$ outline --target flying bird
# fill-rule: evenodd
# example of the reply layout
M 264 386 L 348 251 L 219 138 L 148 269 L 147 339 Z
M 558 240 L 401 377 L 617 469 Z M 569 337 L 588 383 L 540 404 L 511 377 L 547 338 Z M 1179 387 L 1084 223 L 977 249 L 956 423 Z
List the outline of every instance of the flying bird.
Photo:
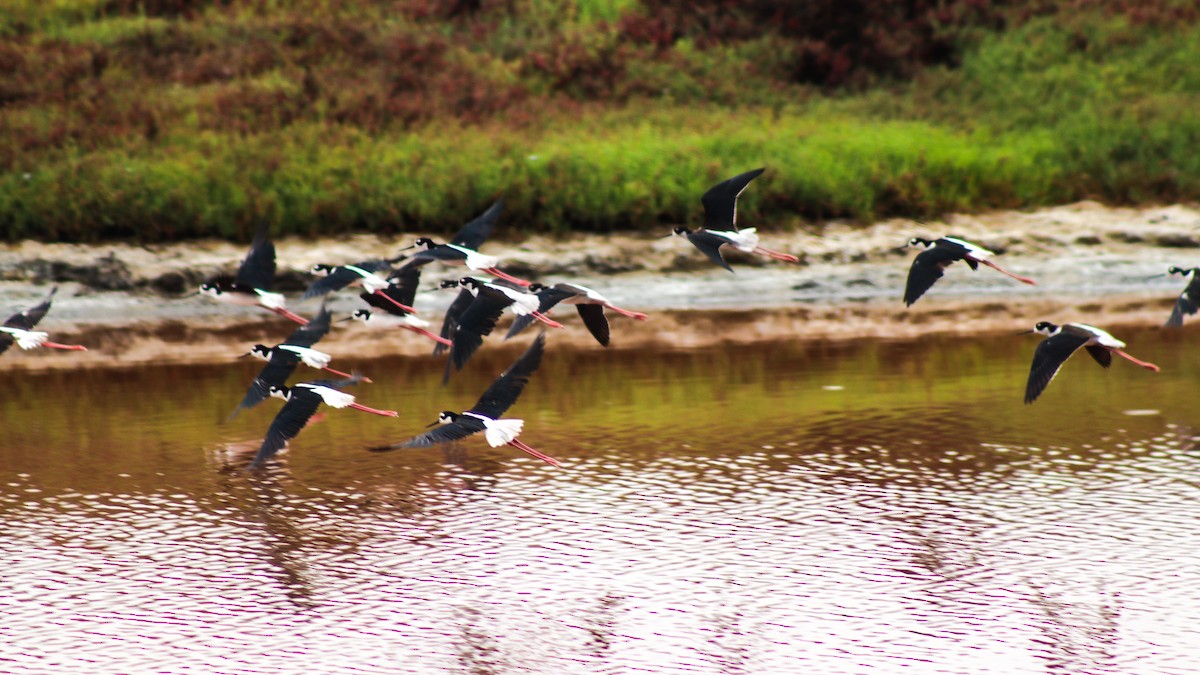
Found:
M 32 330 L 50 310 L 53 297 L 57 290 L 55 285 L 42 302 L 35 306 L 11 315 L 0 328 L 0 355 L 5 352 L 15 343 L 22 351 L 40 347 L 64 350 L 87 351 L 86 347 L 79 345 L 67 345 L 50 341 L 48 332 Z
M 429 322 L 417 317 L 412 309 L 422 269 L 418 266 L 405 266 L 389 275 L 387 286 L 376 293 L 363 292 L 360 298 L 374 309 L 360 309 L 353 312 L 350 319 L 359 321 L 371 327 L 404 329 L 420 334 L 433 340 L 441 345 L 449 346 L 451 342 L 448 338 L 435 334 L 428 329 Z
M 276 270 L 276 259 L 275 248 L 269 237 L 269 224 L 264 220 L 257 229 L 248 254 L 241 263 L 235 276 L 220 275 L 200 285 L 199 293 L 221 302 L 246 306 L 259 306 L 303 325 L 306 320 L 286 309 L 286 300 L 282 294 L 271 292 Z
M 311 368 L 320 369 L 348 379 L 353 376 L 328 367 L 332 356 L 311 348 L 330 331 L 331 314 L 323 304 L 317 315 L 306 324 L 295 329 L 284 342 L 271 347 L 257 343 L 243 357 L 252 356 L 267 362 L 252 382 L 241 402 L 229 417 L 234 417 L 242 410 L 254 407 L 269 396 L 271 387 L 282 387 L 299 364 L 303 363 Z M 370 382 L 369 378 L 361 377 L 362 381 Z
M 1113 353 L 1155 373 L 1160 370 L 1157 365 L 1140 360 L 1123 351 L 1126 344 L 1103 330 L 1086 324 L 1070 323 L 1059 326 L 1049 322 L 1043 321 L 1036 324 L 1034 328 L 1023 333 L 1036 333 L 1047 336 L 1037 347 L 1033 359 L 1027 384 L 1024 402 L 1028 404 L 1036 400 L 1055 376 L 1066 360 L 1080 348 L 1085 348 L 1095 361 L 1105 368 L 1111 366 Z
M 482 214 L 462 227 L 447 244 L 439 244 L 426 237 L 418 238 L 410 248 L 420 249 L 417 253 L 413 254 L 406 266 L 417 266 L 436 261 L 448 264 L 461 264 L 473 271 L 483 271 L 496 277 L 521 286 L 528 286 L 530 282 L 505 273 L 498 268 L 499 258 L 480 253 L 478 249 L 492 232 L 503 206 L 503 199 L 499 199 Z
M 1170 267 L 1167 273 L 1174 275 L 1178 274 L 1186 278 L 1191 277 L 1187 286 L 1178 298 L 1165 327 L 1182 327 L 1185 315 L 1194 315 L 1200 308 L 1200 268 L 1192 268 L 1188 269 L 1176 267 Z
M 520 419 L 502 419 L 502 415 L 514 404 L 532 375 L 539 366 L 544 352 L 545 336 L 543 331 L 517 360 L 492 383 L 471 409 L 461 413 L 443 411 L 431 426 L 440 425 L 433 429 L 402 443 L 368 448 L 375 453 L 407 448 L 427 448 L 439 443 L 459 440 L 480 432 L 484 433 L 485 439 L 491 447 L 510 445 L 554 466 L 560 466 L 559 461 L 532 448 L 517 438 L 523 428 L 524 421 Z
M 351 408 L 383 416 L 398 417 L 398 412 L 375 409 L 356 403 L 353 395 L 340 391 L 344 387 L 361 381 L 361 377 L 356 375 L 347 379 L 335 381 L 323 380 L 299 383 L 291 387 L 273 386 L 269 387 L 269 396 L 283 399 L 285 403 L 272 422 L 256 456 L 250 464 L 250 468 L 256 468 L 283 449 L 290 440 L 297 436 L 314 414 L 321 403 L 337 408 Z
M 906 306 L 910 306 L 914 303 L 942 277 L 946 268 L 955 261 L 962 260 L 973 270 L 977 270 L 980 263 L 1026 284 L 1033 285 L 1037 283 L 1032 279 L 1018 275 L 1003 269 L 989 259 L 995 253 L 965 240 L 952 237 L 943 237 L 936 240 L 932 240 L 915 237 L 909 240 L 909 246 L 925 246 L 926 250 L 919 253 L 914 259 L 907 278 L 904 299 Z
M 795 263 L 800 261 L 796 256 L 760 247 L 756 228 L 736 228 L 736 200 L 752 180 L 764 172 L 766 168 L 759 168 L 733 177 L 711 187 L 701 198 L 705 219 L 704 227 L 693 231 L 683 226 L 674 228 L 673 235 L 684 236 L 713 262 L 730 271 L 734 271 L 721 254 L 722 246 L 731 245 L 744 252 L 762 255 L 778 260 Z
M 440 285 L 444 288 L 458 286 L 472 293 L 475 297 L 456 319 L 450 336 L 451 344 L 442 384 L 448 382 L 452 365 L 456 371 L 461 369 L 482 344 L 483 338 L 492 333 L 499 318 L 505 308 L 511 308 L 518 317 L 529 315 L 553 327 L 561 328 L 562 324 L 552 320 L 537 311 L 539 301 L 536 295 L 497 284 L 483 282 L 471 277 L 464 277 L 456 281 L 445 281 Z
M 381 294 L 391 284 L 388 280 L 377 275 L 377 272 L 389 271 L 392 265 L 405 258 L 404 254 L 390 259 L 371 260 L 345 265 L 316 264 L 311 269 L 311 273 L 320 277 L 308 286 L 301 299 L 307 299 L 354 286 L 362 287 L 367 294 L 379 294 L 386 302 L 392 302 L 389 296 Z M 411 313 L 415 311 L 411 306 L 396 303 L 397 308 Z
M 607 308 L 625 316 L 638 320 L 647 320 L 647 314 L 623 309 L 613 304 L 596 291 L 577 284 L 561 283 L 550 286 L 534 283 L 527 289 L 539 298 L 538 311 L 544 314 L 559 303 L 575 305 L 583 323 L 596 340 L 603 346 L 608 347 L 610 340 L 610 327 L 604 311 Z M 516 317 L 505 339 L 513 338 L 533 322 L 532 314 Z

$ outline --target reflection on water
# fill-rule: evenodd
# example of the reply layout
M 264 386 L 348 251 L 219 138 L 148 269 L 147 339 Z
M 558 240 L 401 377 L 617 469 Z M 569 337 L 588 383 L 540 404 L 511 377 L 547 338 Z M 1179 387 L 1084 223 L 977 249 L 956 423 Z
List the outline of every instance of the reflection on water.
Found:
M 300 434 L 290 451 L 257 475 L 242 470 L 281 402 L 271 401 L 225 424 L 255 365 L 3 374 L 0 553 L 7 565 L 0 579 L 0 672 L 403 672 L 544 673 L 691 672 L 1145 673 L 1200 673 L 1200 498 L 1194 384 L 1200 361 L 1183 337 L 1150 331 L 1122 335 L 1165 369 L 1157 376 L 1119 362 L 1106 373 L 1085 358 L 1074 358 L 1035 406 L 1020 403 L 1035 339 L 1005 338 L 849 345 L 793 343 L 657 354 L 553 349 L 512 413 L 527 418 L 525 441 L 565 461 L 562 470 L 475 438 L 458 446 L 376 455 L 362 448 L 415 435 L 443 409 L 467 408 L 524 345 L 481 353 L 445 389 L 438 384 L 441 363 L 429 358 L 352 363 L 377 381 L 356 391 L 364 404 L 402 411 L 398 421 L 336 410 Z

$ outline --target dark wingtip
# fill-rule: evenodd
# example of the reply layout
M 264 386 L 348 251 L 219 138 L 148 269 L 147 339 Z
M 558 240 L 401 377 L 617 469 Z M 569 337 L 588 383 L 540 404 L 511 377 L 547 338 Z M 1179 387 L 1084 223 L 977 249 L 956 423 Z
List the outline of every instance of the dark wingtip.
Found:
M 366 449 L 370 452 L 381 453 L 398 449 L 402 446 L 396 445 L 387 445 L 383 446 L 372 446 Z

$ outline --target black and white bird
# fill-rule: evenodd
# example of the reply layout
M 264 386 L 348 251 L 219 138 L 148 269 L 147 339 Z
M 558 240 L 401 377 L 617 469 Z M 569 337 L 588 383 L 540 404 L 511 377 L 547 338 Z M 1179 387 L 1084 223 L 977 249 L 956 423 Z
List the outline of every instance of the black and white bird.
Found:
M 610 340 L 610 327 L 604 311 L 606 308 L 636 320 L 648 320 L 647 314 L 617 307 L 599 293 L 589 288 L 577 284 L 561 283 L 550 286 L 534 283 L 527 289 L 539 298 L 538 311 L 545 315 L 552 307 L 560 303 L 575 305 L 583 323 L 596 340 L 603 346 L 608 347 Z M 513 338 L 533 322 L 532 314 L 516 317 L 505 339 Z
M 499 199 L 482 214 L 462 227 L 447 244 L 439 244 L 426 237 L 418 238 L 412 246 L 421 250 L 412 255 L 406 266 L 417 266 L 436 261 L 446 264 L 461 264 L 473 271 L 481 271 L 520 286 L 528 286 L 530 282 L 510 275 L 499 269 L 499 258 L 481 253 L 477 251 L 493 230 L 503 206 L 503 199 Z
M 452 339 L 460 318 L 465 311 L 475 301 L 475 296 L 470 289 L 458 285 L 457 281 L 446 281 L 441 283 L 440 288 L 458 288 L 458 293 L 445 312 L 439 335 L 446 342 L 440 342 L 434 346 L 433 354 L 438 355 L 445 353 L 452 344 Z M 497 320 L 503 310 L 503 306 L 496 315 Z
M 518 317 L 529 315 L 552 327 L 563 328 L 561 324 L 538 312 L 539 300 L 536 295 L 498 284 L 484 282 L 471 277 L 464 277 L 456 281 L 443 281 L 441 288 L 459 287 L 471 293 L 475 296 L 453 323 L 449 337 L 451 344 L 443 379 L 443 385 L 449 380 L 452 365 L 455 370 L 460 370 L 483 343 L 483 338 L 492 333 L 504 309 L 511 308 Z
M 271 347 L 261 344 L 255 344 L 245 356 L 255 357 L 267 362 L 252 382 L 241 402 L 229 417 L 234 417 L 242 410 L 254 407 L 269 396 L 271 387 L 282 387 L 300 363 L 312 368 L 326 371 L 347 379 L 353 376 L 328 367 L 332 358 L 329 354 L 315 350 L 312 346 L 329 333 L 332 316 L 324 304 L 317 315 L 306 324 L 295 329 L 284 342 Z M 370 382 L 369 378 L 360 377 L 361 381 Z
M 269 237 L 269 224 L 264 221 L 257 229 L 248 254 L 241 263 L 235 276 L 220 275 L 202 284 L 198 292 L 221 302 L 246 306 L 259 306 L 303 325 L 308 321 L 286 309 L 286 298 L 281 294 L 269 291 L 273 284 L 276 268 L 275 248 Z
M 364 292 L 359 296 L 374 309 L 360 309 L 353 312 L 349 319 L 359 321 L 370 327 L 385 328 L 400 328 L 420 334 L 446 346 L 451 344 L 450 340 L 427 330 L 431 323 L 417 317 L 411 310 L 415 297 L 421 274 L 420 267 L 408 266 L 394 272 L 388 279 L 388 286 L 374 293 Z
M 1023 333 L 1037 333 L 1048 337 L 1039 343 L 1034 355 L 1025 393 L 1025 403 L 1029 404 L 1036 400 L 1055 376 L 1066 360 L 1080 348 L 1085 348 L 1095 361 L 1105 368 L 1111 366 L 1113 353 L 1155 373 L 1160 370 L 1157 365 L 1140 360 L 1123 351 L 1126 344 L 1103 330 L 1086 324 L 1070 323 L 1059 326 L 1049 322 L 1043 321 L 1036 324 L 1034 328 Z
M 408 448 L 427 448 L 439 443 L 456 441 L 480 432 L 484 433 L 485 439 L 491 447 L 510 445 L 554 466 L 560 466 L 559 461 L 532 448 L 517 438 L 523 428 L 524 420 L 500 418 L 516 401 L 532 375 L 539 366 L 544 352 L 545 334 L 541 333 L 518 359 L 493 382 L 471 409 L 461 413 L 443 411 L 431 426 L 440 425 L 433 429 L 402 443 L 369 448 L 375 453 Z
M 933 240 L 916 237 L 909 240 L 909 246 L 923 246 L 927 249 L 918 254 L 911 265 L 906 284 L 904 299 L 906 306 L 911 306 L 944 274 L 944 270 L 955 261 L 962 260 L 973 270 L 977 270 L 979 264 L 983 264 L 1017 280 L 1030 285 L 1037 284 L 1033 279 L 1015 274 L 1000 267 L 990 260 L 994 252 L 962 239 L 948 236 Z
M 1186 278 L 1190 276 L 1190 281 L 1178 298 L 1165 327 L 1182 327 L 1185 315 L 1194 315 L 1200 308 L 1200 268 L 1190 268 L 1170 267 L 1168 273 L 1172 275 L 1180 275 Z
M 48 332 L 33 330 L 50 310 L 53 297 L 58 287 L 53 287 L 42 302 L 35 306 L 11 315 L 0 328 L 0 354 L 4 354 L 15 343 L 22 351 L 40 347 L 64 350 L 87 351 L 84 345 L 68 345 L 50 341 Z
M 320 277 L 308 286 L 301 299 L 306 299 L 323 295 L 349 287 L 356 286 L 361 287 L 368 294 L 379 294 L 391 284 L 386 278 L 378 276 L 378 272 L 390 271 L 393 265 L 406 257 L 401 255 L 391 259 L 369 260 L 343 265 L 316 264 L 310 269 L 311 273 Z M 410 312 L 416 311 L 410 306 L 397 303 L 397 308 Z
M 711 187 L 701 198 L 705 219 L 704 227 L 693 231 L 683 226 L 674 228 L 673 235 L 684 236 L 713 262 L 730 271 L 734 271 L 722 255 L 721 248 L 726 245 L 730 245 L 744 252 L 762 255 L 778 260 L 795 263 L 800 261 L 796 256 L 760 247 L 756 228 L 738 228 L 736 224 L 736 205 L 738 196 L 744 191 L 750 182 L 764 172 L 766 168 L 759 168 L 733 177 Z
M 299 383 L 291 387 L 270 386 L 269 396 L 280 398 L 286 402 L 277 414 L 269 428 L 261 446 L 249 467 L 256 468 L 284 448 L 289 441 L 298 435 L 322 403 L 338 409 L 347 407 L 382 416 L 397 417 L 397 411 L 378 410 L 356 403 L 353 395 L 340 391 L 343 387 L 361 382 L 361 377 L 353 376 L 348 379 L 335 381 L 325 380 Z

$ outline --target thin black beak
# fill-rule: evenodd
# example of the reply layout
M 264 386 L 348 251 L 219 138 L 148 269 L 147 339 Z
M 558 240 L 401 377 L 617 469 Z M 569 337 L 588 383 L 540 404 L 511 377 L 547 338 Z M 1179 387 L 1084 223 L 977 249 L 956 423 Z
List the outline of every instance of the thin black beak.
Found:
M 427 428 L 436 426 L 440 424 L 440 420 L 435 420 L 435 421 L 425 426 Z
M 341 319 L 336 320 L 336 322 L 342 322 L 349 321 L 353 320 L 354 316 L 348 316 Z
M 1021 335 L 1033 333 L 1036 332 L 1032 329 L 1021 331 L 1020 331 L 1015 334 L 1017 335 Z
M 253 352 L 248 352 L 238 356 L 237 358 L 241 359 L 242 358 L 246 358 L 252 356 Z

